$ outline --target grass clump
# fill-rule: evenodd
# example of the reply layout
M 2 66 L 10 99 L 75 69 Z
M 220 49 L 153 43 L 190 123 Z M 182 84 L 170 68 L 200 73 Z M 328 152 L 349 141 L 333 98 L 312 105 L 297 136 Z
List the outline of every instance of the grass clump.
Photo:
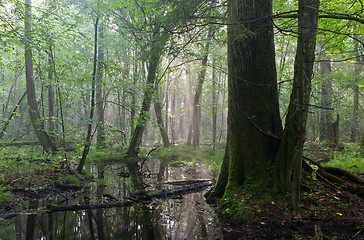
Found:
M 224 150 L 217 149 L 213 150 L 212 147 L 207 147 L 195 148 L 190 145 L 175 145 L 168 148 L 163 148 L 159 150 L 152 153 L 152 157 L 160 159 L 173 164 L 174 163 L 177 165 L 184 165 L 183 162 L 189 162 L 196 163 L 201 162 L 207 164 L 215 169 L 219 169 L 224 155 Z

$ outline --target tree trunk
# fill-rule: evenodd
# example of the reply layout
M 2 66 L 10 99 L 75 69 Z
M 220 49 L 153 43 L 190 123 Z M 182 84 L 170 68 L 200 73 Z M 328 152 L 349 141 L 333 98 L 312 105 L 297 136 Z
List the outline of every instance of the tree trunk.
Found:
M 160 99 L 158 96 L 158 99 L 154 101 L 154 106 L 157 122 L 160 132 L 163 141 L 164 147 L 168 148 L 170 145 L 169 138 L 164 126 L 162 112 L 162 108 L 160 103 Z
M 259 5 L 255 0 L 229 0 L 228 15 L 229 23 L 227 32 L 228 36 L 228 119 L 227 145 L 225 156 L 218 182 L 212 193 L 216 191 L 220 196 L 223 188 L 226 196 L 237 187 L 252 185 L 257 186 L 258 191 L 265 191 L 271 183 L 270 163 L 274 160 L 278 145 L 276 138 L 281 136 L 282 127 L 279 114 L 274 43 L 273 28 L 272 21 L 267 17 L 272 15 L 272 0 L 259 1 Z
M 92 135 L 92 127 L 94 118 L 95 104 L 95 88 L 96 82 L 97 62 L 97 54 L 98 34 L 98 23 L 99 19 L 97 15 L 95 24 L 94 45 L 94 56 L 93 61 L 94 59 L 93 67 L 92 80 L 91 97 L 90 112 L 88 124 L 88 129 L 83 152 L 81 159 L 77 168 L 77 172 L 81 173 L 87 157 L 91 145 Z
M 331 61 L 330 57 L 326 55 L 326 51 L 325 51 L 322 46 L 322 54 L 320 64 L 320 74 L 323 79 L 323 82 L 321 88 L 321 106 L 327 108 L 332 108 L 332 85 L 330 80 L 327 75 L 331 74 Z M 321 118 L 320 125 L 321 125 L 320 140 L 329 140 L 330 138 L 330 134 L 329 136 L 330 130 L 330 124 L 332 124 L 333 120 L 332 114 L 331 110 L 327 109 L 323 109 L 321 114 Z
M 362 55 L 361 55 L 359 50 L 358 41 L 355 39 L 358 37 L 355 33 L 354 36 L 354 40 L 353 38 L 354 44 L 354 52 L 356 55 L 356 61 L 354 65 L 354 73 L 355 79 L 354 77 L 353 94 L 353 120 L 351 134 L 351 140 L 352 142 L 356 142 L 359 137 L 359 119 L 358 115 L 359 109 L 359 87 L 357 83 L 359 82 L 360 75 L 364 64 L 364 60 Z M 355 32 L 355 27 L 354 30 Z
M 54 77 L 54 66 L 52 54 L 52 46 L 49 47 L 48 60 L 48 107 L 48 129 L 52 136 L 53 134 L 54 136 L 54 130 L 55 124 L 54 125 L 55 108 L 54 110 L 55 102 L 55 95 L 53 87 Z
M 215 61 L 214 57 L 213 59 L 213 63 L 212 76 L 212 138 L 213 150 L 215 150 L 216 144 L 216 137 L 217 119 L 217 101 L 216 86 Z
M 31 122 L 35 132 L 43 148 L 47 152 L 54 152 L 56 149 L 56 147 L 48 135 L 45 131 L 44 124 L 40 116 L 38 106 L 36 99 L 36 95 L 35 90 L 33 74 L 33 67 L 31 45 L 32 40 L 31 35 L 31 0 L 25 0 L 26 9 L 24 22 L 25 26 L 25 57 L 26 79 L 27 96 L 28 104 L 28 108 Z
M 329 137 L 330 135 L 329 142 L 329 147 L 333 149 L 335 149 L 339 147 L 339 125 L 340 121 L 339 114 L 337 114 L 337 119 L 334 123 L 330 123 L 329 126 Z
M 292 205 L 294 209 L 298 208 L 299 201 L 300 185 L 302 169 L 302 157 L 303 145 L 305 140 L 306 126 L 311 87 L 311 81 L 313 73 L 313 67 L 315 56 L 316 37 L 318 17 L 319 0 L 299 0 L 298 25 L 298 38 L 294 70 L 294 81 L 291 96 L 282 139 L 277 156 L 275 164 L 275 171 L 276 189 L 281 192 L 292 191 Z
M 97 122 L 97 139 L 96 146 L 99 150 L 100 149 L 105 147 L 105 140 L 104 119 L 104 107 L 103 98 L 102 83 L 104 64 L 104 51 L 103 47 L 104 47 L 102 42 L 104 38 L 103 28 L 103 24 L 99 24 L 101 25 L 98 27 L 99 41 L 98 47 L 97 66 L 96 87 L 96 100 Z
M 18 106 L 15 106 L 18 104 L 18 100 L 20 97 L 20 76 L 22 72 L 23 68 L 21 68 L 20 61 L 18 57 L 19 53 L 19 50 L 16 46 L 15 52 L 16 50 L 16 70 L 14 82 L 14 107 L 18 108 Z M 18 116 L 19 110 L 16 110 L 14 118 L 14 139 L 16 140 L 19 138 L 20 134 L 20 117 Z
M 136 121 L 135 117 L 136 111 L 135 112 L 136 108 L 137 98 L 136 100 L 137 95 L 135 91 L 135 89 L 130 89 L 131 91 L 131 102 L 130 121 L 130 136 L 132 136 L 134 131 L 135 121 Z M 133 82 L 134 86 L 136 86 L 138 78 L 138 66 L 137 55 L 137 51 L 135 48 L 134 52 L 133 69 Z
M 156 77 L 157 71 L 162 53 L 166 43 L 169 37 L 169 33 L 160 33 L 160 27 L 156 27 L 153 36 L 153 41 L 152 48 L 150 51 L 148 73 L 147 80 L 144 92 L 144 97 L 141 110 L 137 120 L 136 126 L 131 137 L 131 140 L 128 147 L 127 154 L 130 156 L 135 156 L 138 154 L 138 150 L 141 144 L 143 134 L 146 124 L 149 119 L 149 113 L 151 105 L 152 98 L 155 91 L 155 87 Z
M 195 147 L 199 147 L 200 141 L 200 126 L 201 118 L 199 113 L 200 105 L 200 101 L 202 92 L 202 88 L 205 78 L 207 66 L 207 62 L 208 58 L 210 42 L 209 41 L 212 37 L 214 30 L 213 26 L 210 26 L 209 29 L 207 38 L 207 42 L 202 53 L 203 57 L 201 61 L 201 69 L 199 75 L 193 102 L 192 120 L 193 142 L 193 146 Z

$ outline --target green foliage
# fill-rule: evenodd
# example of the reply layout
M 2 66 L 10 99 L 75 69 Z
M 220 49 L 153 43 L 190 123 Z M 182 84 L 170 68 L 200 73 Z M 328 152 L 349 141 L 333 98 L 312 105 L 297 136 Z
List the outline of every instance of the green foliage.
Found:
M 202 162 L 206 164 L 214 169 L 219 169 L 220 166 L 223 159 L 224 154 L 224 150 L 217 149 L 213 150 L 212 147 L 207 147 L 195 148 L 190 145 L 184 145 L 174 145 L 169 148 L 163 148 L 158 151 L 152 153 L 152 157 L 161 159 L 174 165 L 183 165 L 183 162 Z
M 363 159 L 364 157 L 364 153 L 360 151 L 360 147 L 356 144 L 345 144 L 345 146 L 344 150 L 340 151 L 333 151 L 332 155 L 333 159 L 323 165 L 327 166 L 334 167 L 343 169 L 353 173 L 359 173 L 364 172 L 364 163 Z
M 13 198 L 13 196 L 12 196 L 11 192 L 8 191 L 4 191 L 3 188 L 0 188 L 0 206 L 3 206 L 9 203 L 10 203 Z

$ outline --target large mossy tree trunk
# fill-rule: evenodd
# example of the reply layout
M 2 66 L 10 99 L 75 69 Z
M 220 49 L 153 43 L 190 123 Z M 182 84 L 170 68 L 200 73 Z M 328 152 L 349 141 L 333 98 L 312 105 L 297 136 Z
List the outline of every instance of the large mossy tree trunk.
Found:
M 269 17 L 272 13 L 272 0 L 259 1 L 253 0 L 229 0 L 228 15 L 229 23 L 227 32 L 228 36 L 228 119 L 227 145 L 225 156 L 217 184 L 208 197 L 220 197 L 225 194 L 229 194 L 235 187 L 247 186 L 248 184 L 259 185 L 261 190 L 267 189 L 271 182 L 270 166 L 274 160 L 278 147 L 277 137 L 281 136 L 282 129 L 281 120 L 279 114 L 274 44 L 273 25 Z
M 28 108 L 31 122 L 34 130 L 43 148 L 47 152 L 54 152 L 56 149 L 56 147 L 45 130 L 43 121 L 41 119 L 38 107 L 35 90 L 33 71 L 32 53 L 31 48 L 32 43 L 31 32 L 31 21 L 32 17 L 31 12 L 31 0 L 25 0 L 25 6 L 26 8 L 24 21 L 25 27 L 25 64 L 27 96 L 28 104 Z
M 318 19 L 319 0 L 299 0 L 298 21 L 298 37 L 296 54 L 294 68 L 294 81 L 283 134 L 275 164 L 275 186 L 278 191 L 283 193 L 288 192 L 292 192 L 292 206 L 294 209 L 298 208 L 301 176 L 302 172 L 302 154 L 305 138 L 308 110 L 311 88 L 311 80 L 313 76 L 313 67 L 315 56 L 316 38 Z

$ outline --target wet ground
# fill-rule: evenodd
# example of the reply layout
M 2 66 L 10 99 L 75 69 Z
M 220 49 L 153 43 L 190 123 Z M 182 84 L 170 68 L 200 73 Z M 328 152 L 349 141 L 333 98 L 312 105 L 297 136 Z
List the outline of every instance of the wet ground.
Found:
M 111 164 L 102 168 L 95 165 L 88 166 L 87 171 L 92 173 L 94 177 L 89 186 L 79 191 L 51 190 L 36 190 L 43 184 L 50 184 L 37 177 L 37 187 L 14 191 L 19 198 L 18 203 L 1 210 L 0 216 L 12 213 L 23 213 L 0 221 L 0 239 L 102 239 L 169 239 L 173 240 L 186 239 L 304 239 L 364 239 L 364 203 L 356 196 L 322 184 L 317 181 L 309 184 L 309 189 L 302 189 L 302 203 L 300 212 L 292 212 L 287 208 L 289 200 L 284 198 L 279 201 L 271 201 L 263 205 L 258 201 L 262 199 L 250 199 L 254 214 L 248 222 L 237 222 L 224 215 L 218 214 L 214 208 L 207 204 L 203 196 L 207 189 L 175 195 L 166 198 L 144 199 L 137 197 L 134 180 L 125 166 L 121 164 Z M 143 187 L 148 191 L 168 190 L 183 187 L 187 185 L 174 185 L 170 182 L 196 179 L 208 179 L 217 178 L 217 172 L 209 166 L 196 163 L 183 163 L 168 165 L 163 165 L 158 159 L 150 159 L 143 166 L 142 170 L 144 182 Z M 57 207 L 95 205 L 117 201 L 130 201 L 134 202 L 127 207 L 121 207 L 90 209 L 77 211 L 69 211 L 47 212 L 49 208 Z M 9 181 L 16 183 L 26 180 L 19 176 L 13 176 Z M 33 174 L 40 176 L 53 173 L 47 171 Z
M 60 191 L 49 199 L 45 200 L 30 199 L 23 204 L 15 207 L 9 211 L 2 211 L 1 215 L 11 212 L 21 212 L 27 209 L 35 209 L 34 214 L 24 213 L 7 220 L 0 221 L 0 239 L 109 239 L 222 239 L 222 231 L 216 214 L 213 208 L 206 203 L 203 197 L 204 191 L 194 192 L 165 199 L 158 199 L 145 203 L 141 202 L 128 207 L 57 212 L 48 213 L 43 211 L 45 206 L 61 206 L 81 204 L 95 204 L 117 200 L 123 200 L 130 197 L 133 186 L 132 179 L 125 168 L 117 163 L 106 167 L 102 170 L 94 165 L 89 167 L 95 178 L 90 187 L 77 192 L 71 191 Z M 179 180 L 200 179 L 208 179 L 213 177 L 213 170 L 205 166 L 203 172 L 198 165 L 190 163 L 173 167 L 161 165 L 159 160 L 150 160 L 143 168 L 146 190 L 169 189 L 177 187 L 169 184 L 158 184 L 158 179 L 164 182 Z M 23 192 L 18 194 L 23 198 L 32 197 Z

